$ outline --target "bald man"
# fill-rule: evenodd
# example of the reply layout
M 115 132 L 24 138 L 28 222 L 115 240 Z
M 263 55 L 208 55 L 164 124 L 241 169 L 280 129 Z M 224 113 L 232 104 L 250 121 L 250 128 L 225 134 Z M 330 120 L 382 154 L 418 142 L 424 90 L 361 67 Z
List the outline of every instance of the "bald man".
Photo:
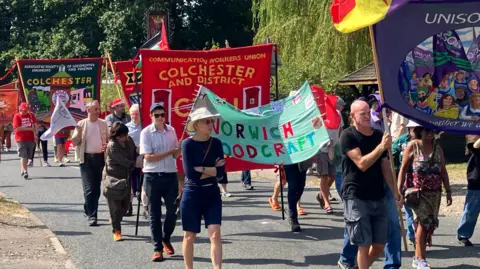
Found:
M 358 247 L 357 260 L 358 269 L 368 269 L 383 250 L 387 239 L 387 231 L 388 225 L 385 183 L 390 187 L 397 201 L 401 200 L 400 195 L 394 185 L 392 171 L 385 151 L 391 146 L 392 140 L 389 134 L 383 134 L 379 131 L 371 128 L 370 107 L 365 101 L 355 101 L 351 106 L 351 117 L 354 125 L 341 133 L 340 144 L 343 155 L 343 174 L 342 197 L 344 201 L 344 213 L 346 230 L 350 243 Z

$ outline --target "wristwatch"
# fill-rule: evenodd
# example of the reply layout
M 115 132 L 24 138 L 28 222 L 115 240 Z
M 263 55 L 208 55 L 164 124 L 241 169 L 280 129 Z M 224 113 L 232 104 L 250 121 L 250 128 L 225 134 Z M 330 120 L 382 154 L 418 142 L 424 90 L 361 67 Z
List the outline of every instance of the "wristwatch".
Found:
M 205 167 L 202 167 L 202 173 L 205 172 Z

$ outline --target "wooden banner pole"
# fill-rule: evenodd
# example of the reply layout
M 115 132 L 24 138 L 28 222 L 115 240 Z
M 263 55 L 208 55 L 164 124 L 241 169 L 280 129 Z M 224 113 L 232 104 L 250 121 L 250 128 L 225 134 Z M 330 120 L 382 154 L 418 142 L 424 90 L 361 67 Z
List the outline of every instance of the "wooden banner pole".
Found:
M 376 46 L 374 34 L 373 26 L 369 26 L 369 32 L 371 41 L 373 58 L 376 72 L 378 87 L 380 94 L 382 104 L 384 104 L 383 90 L 380 76 Z M 403 239 L 404 248 L 408 253 L 408 247 L 405 230 L 405 226 L 404 222 L 402 209 L 398 207 L 398 212 L 401 229 L 402 237 Z M 392 171 L 393 179 L 395 187 L 397 187 L 397 175 L 395 172 L 393 160 L 392 150 L 391 146 L 388 150 L 390 165 Z M 382 115 L 384 126 L 386 132 L 390 133 L 390 128 L 387 117 L 386 108 L 382 108 Z
M 106 69 L 106 74 L 108 74 L 108 66 L 110 66 L 111 71 L 112 71 L 114 83 L 114 85 L 117 91 L 119 98 L 121 98 L 123 101 L 123 96 L 121 93 L 121 91 L 117 83 L 115 82 L 117 81 L 115 69 L 113 63 L 111 59 L 111 57 L 108 51 L 106 53 L 107 58 Z M 124 100 L 127 105 L 128 105 L 128 101 L 127 103 L 126 100 Z M 107 79 L 108 81 L 108 77 L 107 75 Z

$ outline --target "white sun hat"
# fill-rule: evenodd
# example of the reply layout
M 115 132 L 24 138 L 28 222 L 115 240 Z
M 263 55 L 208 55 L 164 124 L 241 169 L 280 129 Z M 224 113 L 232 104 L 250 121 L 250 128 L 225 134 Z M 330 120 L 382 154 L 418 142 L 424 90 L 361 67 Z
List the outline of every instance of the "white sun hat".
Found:
M 207 107 L 200 107 L 191 112 L 189 116 L 189 122 L 187 123 L 186 130 L 188 132 L 195 132 L 194 123 L 199 120 L 204 119 L 211 118 L 215 118 L 220 116 L 220 114 L 215 114 L 208 110 Z

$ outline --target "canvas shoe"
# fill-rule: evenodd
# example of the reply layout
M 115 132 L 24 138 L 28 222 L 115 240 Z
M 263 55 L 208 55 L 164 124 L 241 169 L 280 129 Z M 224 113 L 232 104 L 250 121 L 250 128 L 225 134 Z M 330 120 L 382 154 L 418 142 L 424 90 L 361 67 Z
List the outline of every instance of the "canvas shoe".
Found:
M 431 268 L 428 262 L 424 259 L 423 259 L 419 261 L 418 260 L 418 264 L 417 268 L 420 269 L 431 269 Z
M 51 167 L 51 166 L 48 161 L 44 161 L 43 166 L 44 167 Z
M 223 197 L 231 197 L 232 195 L 230 192 L 226 191 L 221 194 Z

